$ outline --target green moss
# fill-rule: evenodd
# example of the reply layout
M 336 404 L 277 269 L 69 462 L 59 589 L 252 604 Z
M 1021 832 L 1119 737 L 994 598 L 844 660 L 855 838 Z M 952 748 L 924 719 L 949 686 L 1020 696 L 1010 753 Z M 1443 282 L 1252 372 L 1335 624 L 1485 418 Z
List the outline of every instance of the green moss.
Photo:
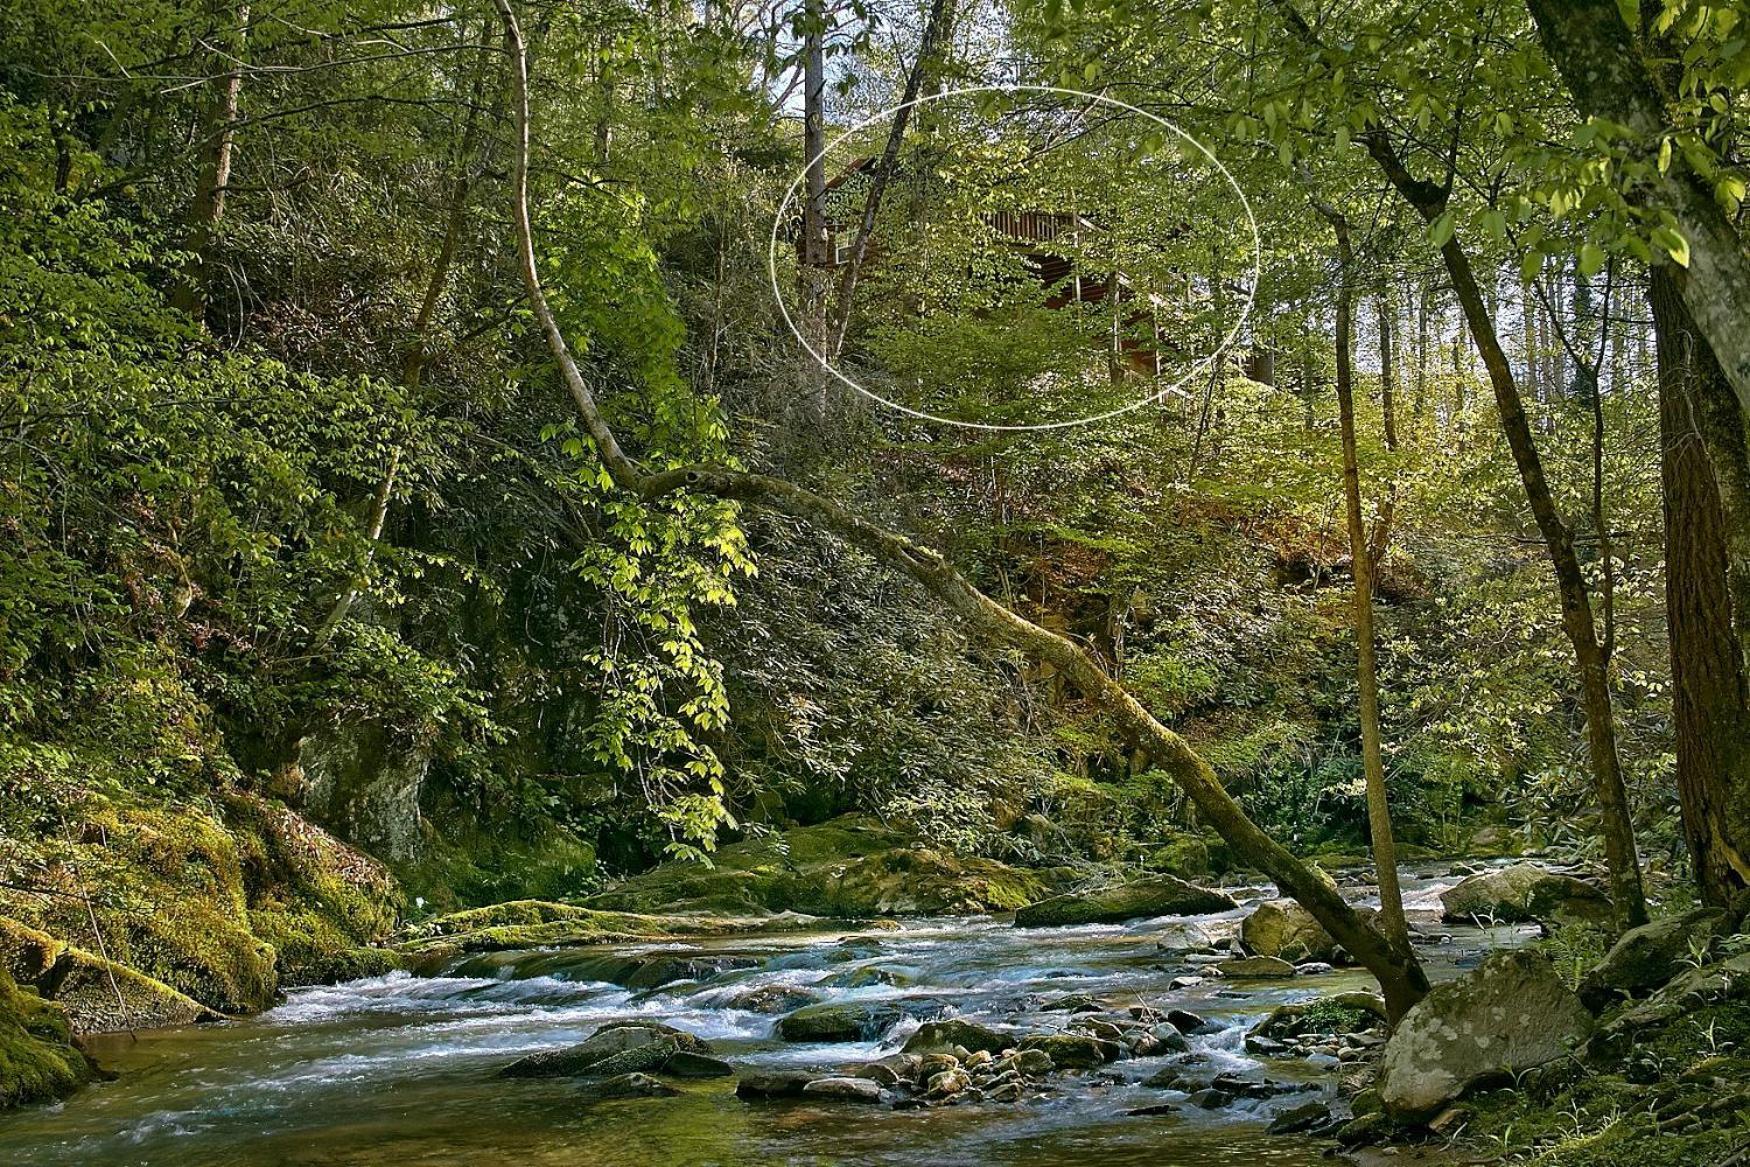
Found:
M 90 1078 L 93 1069 L 84 1054 L 72 1045 L 70 1026 L 62 1011 L 31 993 L 20 990 L 11 976 L 0 970 L 0 1109 L 64 1097 Z
M 33 984 L 63 1009 L 74 1031 L 84 1033 L 179 1025 L 214 1015 L 206 1006 L 166 984 L 127 966 L 66 943 L 17 921 L 0 916 L 0 967 L 17 981 Z
M 1528 1074 L 1518 1086 L 1474 1098 L 1475 1112 L 1466 1132 L 1466 1142 L 1514 1153 L 1515 1161 L 1547 1167 L 1688 1167 L 1721 1161 L 1750 1135 L 1750 1058 L 1737 1055 L 1750 1041 L 1750 1003 L 1727 1002 L 1699 1007 L 1672 1024 L 1645 1034 L 1635 1048 L 1618 1061 L 1591 1069 L 1564 1063 Z

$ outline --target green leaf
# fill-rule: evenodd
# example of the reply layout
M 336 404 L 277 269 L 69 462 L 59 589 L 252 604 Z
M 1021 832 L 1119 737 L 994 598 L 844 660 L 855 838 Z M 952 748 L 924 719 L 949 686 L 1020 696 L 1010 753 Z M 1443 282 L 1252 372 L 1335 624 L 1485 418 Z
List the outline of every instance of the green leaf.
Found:
M 1434 220 L 1429 229 L 1429 239 L 1436 248 L 1444 247 L 1447 242 L 1451 240 L 1455 232 L 1456 223 L 1454 212 L 1449 210 L 1444 213 Z
M 1670 258 L 1680 266 L 1687 268 L 1690 260 L 1690 248 L 1687 240 L 1676 228 L 1661 226 L 1654 229 L 1652 233 L 1652 241 L 1667 252 Z
M 1591 277 L 1603 268 L 1606 260 L 1606 254 L 1603 248 L 1596 243 L 1588 241 L 1581 246 L 1579 254 L 1579 271 L 1582 276 Z

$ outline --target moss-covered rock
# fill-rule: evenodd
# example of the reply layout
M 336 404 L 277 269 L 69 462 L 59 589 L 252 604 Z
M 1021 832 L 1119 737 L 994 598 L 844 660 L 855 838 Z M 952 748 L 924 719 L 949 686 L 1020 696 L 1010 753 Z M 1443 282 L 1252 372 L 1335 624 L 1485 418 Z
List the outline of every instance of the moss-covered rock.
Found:
M 1065 926 L 1098 923 L 1116 923 L 1138 918 L 1196 915 L 1228 911 L 1238 907 L 1232 899 L 1221 893 L 1193 885 L 1169 875 L 1162 874 L 1113 886 L 1065 893 L 1026 905 L 1016 912 L 1015 925 L 1021 927 Z
M 1437 986 L 1400 1020 L 1386 1047 L 1379 1078 L 1379 1093 L 1387 1112 L 1399 1120 L 1423 1121 L 1476 1085 L 1549 1063 L 1570 1053 L 1591 1034 L 1594 1021 L 1545 956 L 1522 950 L 1495 953 L 1465 977 Z
M 789 1042 L 852 1042 L 878 1039 L 904 1015 L 897 1003 L 876 1001 L 828 1003 L 804 1007 L 782 1018 L 777 1027 L 778 1037 Z
M 1316 961 L 1333 962 L 1340 954 L 1339 947 L 1309 911 L 1293 900 L 1279 899 L 1260 903 L 1242 923 L 1240 936 L 1247 949 L 1254 954 L 1294 961 Z M 1377 913 L 1370 909 L 1360 909 L 1358 913 L 1369 920 Z
M 899 914 L 954 914 L 1013 910 L 1053 892 L 1076 874 L 1065 868 L 1019 868 L 986 858 L 956 856 L 939 850 L 912 846 L 907 836 L 862 816 L 845 816 L 816 826 L 801 827 L 726 846 L 714 853 L 710 863 L 667 863 L 581 901 L 591 908 L 644 914 L 705 913 L 741 915 L 789 910 L 819 916 L 854 918 Z
M 169 985 L 83 949 L 63 943 L 52 936 L 5 917 L 0 917 L 0 967 L 17 982 L 32 986 L 45 999 L 53 1001 L 63 1012 L 75 1033 L 92 1033 L 175 1026 L 218 1017 L 211 1009 Z
M 0 969 L 0 1110 L 23 1104 L 55 1100 L 68 1095 L 91 1077 L 93 1068 L 83 1053 L 72 1044 L 70 1025 L 62 1010 L 31 992 L 20 990 L 11 975 Z
M 1588 921 L 1608 921 L 1612 912 L 1608 896 L 1596 886 L 1575 877 L 1551 872 L 1530 863 L 1522 863 L 1468 877 L 1440 895 L 1444 916 L 1448 921 L 1469 922 L 1476 919 L 1510 923 Z
M 1579 997 L 1596 1013 L 1618 1000 L 1642 996 L 1668 983 L 1686 967 L 1685 962 L 1707 954 L 1725 921 L 1726 913 L 1718 909 L 1704 909 L 1655 921 L 1625 932 L 1582 978 Z

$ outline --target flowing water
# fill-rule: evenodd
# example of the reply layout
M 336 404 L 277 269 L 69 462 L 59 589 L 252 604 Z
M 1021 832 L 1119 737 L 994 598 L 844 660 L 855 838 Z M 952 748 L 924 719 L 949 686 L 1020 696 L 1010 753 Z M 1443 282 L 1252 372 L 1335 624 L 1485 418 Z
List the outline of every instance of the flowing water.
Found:
M 1365 975 L 1348 970 L 1269 982 L 1207 981 L 1173 989 L 1188 964 L 1173 951 L 1233 932 L 1241 913 L 1057 929 L 1016 929 L 995 918 L 913 921 L 894 931 L 787 935 L 681 944 L 503 953 L 469 959 L 440 977 L 418 978 L 402 973 L 291 993 L 283 1006 L 239 1023 L 102 1039 L 93 1052 L 119 1079 L 87 1089 L 65 1104 L 0 1118 L 0 1164 L 60 1167 L 287 1165 L 291 1167 L 460 1167 L 478 1164 L 585 1167 L 775 1164 L 1100 1164 L 1104 1167 L 1306 1167 L 1323 1161 L 1329 1142 L 1263 1133 L 1275 1108 L 1305 1102 L 1308 1093 L 1169 1115 L 1129 1116 L 1125 1111 L 1185 1097 L 1140 1084 L 1173 1057 L 1126 1059 L 1088 1076 L 1054 1075 L 1044 1098 L 901 1111 L 841 1102 L 739 1100 L 733 1078 L 681 1083 L 678 1098 L 594 1100 L 574 1080 L 498 1079 L 494 1071 L 523 1054 L 578 1043 L 604 1021 L 655 1018 L 702 1036 L 738 1068 L 833 1067 L 858 1063 L 897 1049 L 922 1017 L 951 1014 L 1040 1032 L 1063 1027 L 1071 1014 L 1051 1005 L 1066 994 L 1089 994 L 1115 1010 L 1138 1004 L 1189 1009 L 1220 1025 L 1220 1031 L 1189 1038 L 1204 1068 L 1262 1076 L 1265 1066 L 1243 1050 L 1245 1030 L 1273 1005 L 1371 985 Z M 807 986 L 832 1001 L 898 999 L 912 1017 L 864 1043 L 795 1045 L 776 1040 L 774 1015 L 735 1007 L 738 995 L 767 984 Z M 1493 947 L 1522 939 L 1511 930 L 1451 929 L 1449 939 L 1423 949 L 1433 977 L 1449 976 Z M 650 966 L 652 956 L 686 960 L 693 978 L 639 991 L 607 982 L 611 968 Z M 1272 1058 L 1270 1076 L 1306 1079 L 1328 1096 L 1334 1088 L 1334 1064 Z M 1411 906 L 1426 906 L 1451 880 L 1427 875 L 1407 885 Z

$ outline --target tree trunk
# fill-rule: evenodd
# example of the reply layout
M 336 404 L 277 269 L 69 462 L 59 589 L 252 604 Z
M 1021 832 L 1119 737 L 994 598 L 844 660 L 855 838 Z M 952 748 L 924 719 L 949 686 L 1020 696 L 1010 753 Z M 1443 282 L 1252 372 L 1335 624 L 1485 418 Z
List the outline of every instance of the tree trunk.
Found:
M 244 68 L 242 58 L 248 33 L 249 9 L 247 2 L 239 2 L 233 13 L 226 13 L 220 5 L 214 7 L 214 36 L 224 48 L 210 53 L 214 62 L 227 62 L 229 67 L 203 121 L 210 147 L 190 209 L 184 246 L 190 257 L 172 296 L 173 306 L 198 318 L 204 318 L 210 281 L 209 252 L 213 233 L 222 218 L 232 166 Z
M 1744 668 L 1734 631 L 1734 607 L 1728 571 L 1727 514 L 1714 464 L 1734 465 L 1742 482 L 1746 455 L 1742 429 L 1725 438 L 1732 449 L 1710 449 L 1704 416 L 1713 410 L 1736 416 L 1737 404 L 1704 339 L 1698 336 L 1667 265 L 1653 267 L 1649 292 L 1656 335 L 1665 523 L 1666 590 L 1676 738 L 1676 781 L 1686 841 L 1702 902 L 1724 907 L 1750 883 L 1750 721 Z
M 1176 783 L 1243 862 L 1256 866 L 1315 917 L 1333 938 L 1380 980 L 1389 1015 L 1396 1020 L 1426 993 L 1428 982 L 1413 954 L 1399 953 L 1345 901 L 1337 889 L 1255 825 L 1222 785 L 1209 764 L 1180 737 L 1157 720 L 1085 650 L 1067 638 L 1037 626 L 979 591 L 940 555 L 857 516 L 833 502 L 780 479 L 708 466 L 682 467 L 646 477 L 624 453 L 603 418 L 549 306 L 538 274 L 528 202 L 529 112 L 526 53 L 510 0 L 493 0 L 504 24 L 511 60 L 516 110 L 512 206 L 521 273 L 530 305 L 569 394 L 611 477 L 619 487 L 652 502 L 681 489 L 763 505 L 828 530 L 917 582 L 980 633 L 1032 654 L 1052 665 L 1129 733 Z
M 1556 574 L 1564 630 L 1570 642 L 1578 668 L 1591 766 L 1601 814 L 1601 826 L 1617 923 L 1624 929 L 1646 922 L 1647 916 L 1632 825 L 1618 751 L 1607 665 L 1597 633 L 1571 530 L 1558 511 L 1511 368 L 1464 249 L 1455 233 L 1439 250 L 1473 339 L 1481 353 L 1494 394 L 1500 423 Z M 1364 134 L 1364 143 L 1391 184 L 1430 225 L 1446 211 L 1448 190 L 1410 175 L 1382 130 Z
M 1381 901 L 1380 917 L 1386 939 L 1401 955 L 1410 953 L 1408 931 L 1403 908 L 1385 778 L 1380 728 L 1373 602 L 1373 555 L 1364 518 L 1360 490 L 1351 357 L 1352 341 L 1354 262 L 1348 226 L 1344 217 L 1333 209 L 1321 209 L 1333 228 L 1337 246 L 1339 271 L 1336 299 L 1335 344 L 1335 387 L 1338 400 L 1347 524 L 1352 563 L 1360 726 L 1369 827 Z M 1386 368 L 1389 380 L 1389 341 L 1382 340 L 1382 353 L 1387 355 Z M 1379 313 L 1383 327 L 1386 312 Z
M 1750 412 L 1750 257 L 1737 230 L 1716 201 L 1711 183 L 1691 169 L 1679 148 L 1662 171 L 1655 163 L 1649 182 L 1630 188 L 1630 197 L 1646 206 L 1671 212 L 1688 247 L 1688 268 L 1672 276 L 1700 335 L 1706 339 L 1742 408 Z M 1606 118 L 1627 128 L 1647 161 L 1655 161 L 1666 134 L 1674 128 L 1635 37 L 1623 20 L 1617 0 L 1528 0 L 1546 52 L 1566 82 L 1582 115 Z

